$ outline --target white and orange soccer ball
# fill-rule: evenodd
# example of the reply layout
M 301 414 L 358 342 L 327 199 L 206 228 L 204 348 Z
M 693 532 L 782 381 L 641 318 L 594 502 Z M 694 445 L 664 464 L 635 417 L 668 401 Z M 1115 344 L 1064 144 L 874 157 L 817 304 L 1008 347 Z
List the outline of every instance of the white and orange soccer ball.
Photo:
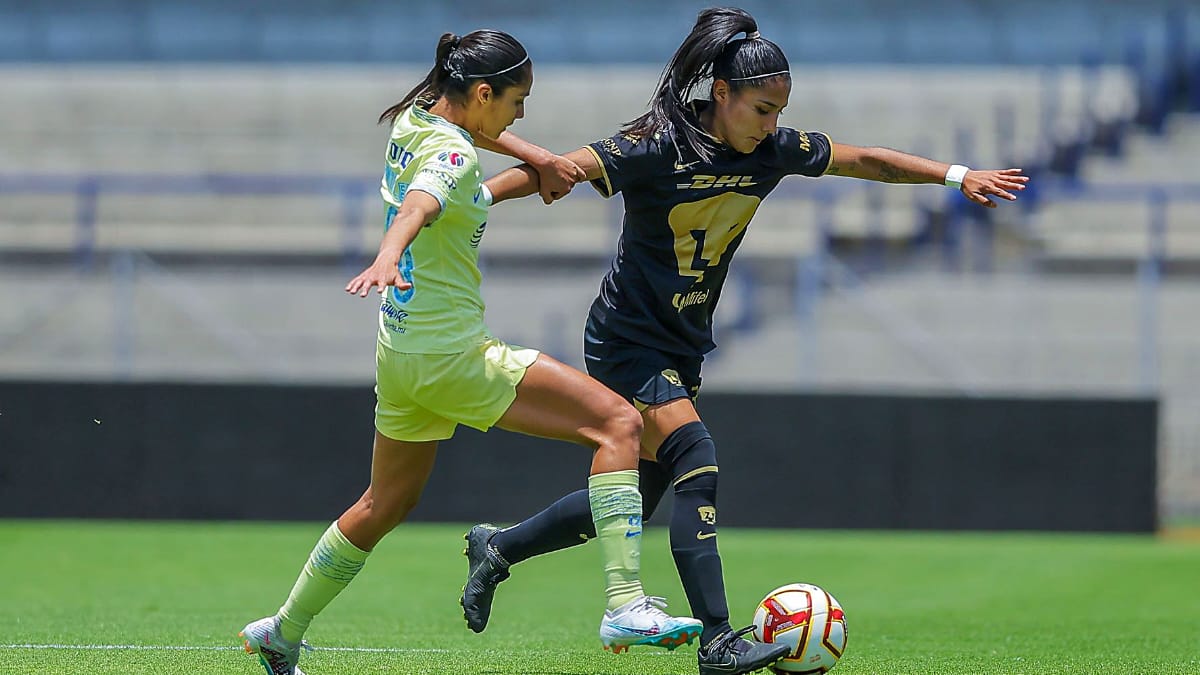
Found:
M 845 613 L 833 596 L 816 585 L 796 583 L 779 587 L 772 591 L 759 603 L 753 619 L 754 637 L 761 642 L 787 644 L 791 649 L 789 654 L 771 666 L 771 670 L 777 673 L 799 673 L 822 674 L 833 668 L 844 652 L 847 639 Z

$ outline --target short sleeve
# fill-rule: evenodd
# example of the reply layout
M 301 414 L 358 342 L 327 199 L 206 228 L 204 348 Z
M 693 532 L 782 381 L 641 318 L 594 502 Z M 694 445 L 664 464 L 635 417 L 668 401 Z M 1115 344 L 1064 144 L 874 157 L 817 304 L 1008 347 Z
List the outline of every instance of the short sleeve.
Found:
M 602 170 L 601 177 L 592 181 L 593 186 L 605 197 L 611 197 L 627 188 L 656 174 L 656 170 L 662 161 L 661 144 L 655 139 L 648 140 L 622 133 L 596 141 L 585 146 L 596 158 Z
M 417 190 L 429 193 L 439 201 L 442 211 L 444 212 L 459 184 L 477 173 L 476 159 L 472 154 L 459 150 L 447 149 L 438 151 L 424 161 L 417 171 L 408 187 L 408 191 Z
M 789 174 L 795 174 L 812 177 L 817 177 L 825 174 L 833 160 L 832 141 L 826 133 L 814 131 L 801 131 L 781 126 L 775 135 L 779 146 L 780 155 L 783 159 L 785 171 Z

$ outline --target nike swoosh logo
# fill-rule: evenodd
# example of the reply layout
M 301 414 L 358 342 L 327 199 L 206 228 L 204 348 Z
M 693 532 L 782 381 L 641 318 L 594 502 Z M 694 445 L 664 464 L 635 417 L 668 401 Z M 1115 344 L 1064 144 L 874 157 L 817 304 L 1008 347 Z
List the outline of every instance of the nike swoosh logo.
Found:
M 694 161 L 689 163 L 684 164 L 677 161 L 674 165 L 675 170 L 680 171 L 684 171 L 695 165 L 699 163 L 698 161 Z
M 696 536 L 697 540 L 702 540 L 710 538 L 717 536 L 717 532 L 708 533 L 706 534 L 702 532 L 698 532 Z
M 736 660 L 731 655 L 727 660 L 721 663 L 710 662 L 705 664 L 706 668 L 710 670 L 717 670 L 730 672 L 734 672 L 737 668 Z
M 657 625 L 647 629 L 638 628 L 630 626 L 624 626 L 613 624 L 613 627 L 623 631 L 646 636 L 653 636 L 659 634 L 660 629 Z

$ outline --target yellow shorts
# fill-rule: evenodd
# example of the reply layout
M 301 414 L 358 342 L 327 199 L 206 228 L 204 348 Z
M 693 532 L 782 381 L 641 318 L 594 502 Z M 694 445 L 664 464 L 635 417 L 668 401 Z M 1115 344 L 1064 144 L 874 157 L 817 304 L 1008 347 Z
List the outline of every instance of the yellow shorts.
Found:
M 484 431 L 493 426 L 505 413 L 516 397 L 516 389 L 527 369 L 539 356 L 539 351 L 510 345 L 490 336 L 473 348 L 457 354 L 412 354 L 396 352 L 377 344 L 375 425 L 381 434 L 394 440 L 416 442 L 451 439 L 457 424 L 463 424 Z

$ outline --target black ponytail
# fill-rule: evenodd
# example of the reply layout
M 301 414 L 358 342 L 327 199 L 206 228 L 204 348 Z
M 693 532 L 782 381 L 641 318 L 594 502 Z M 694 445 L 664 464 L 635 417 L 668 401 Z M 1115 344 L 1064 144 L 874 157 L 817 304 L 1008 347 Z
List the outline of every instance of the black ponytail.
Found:
M 690 104 L 698 87 L 709 79 L 722 79 L 729 82 L 731 90 L 736 91 L 749 86 L 761 86 L 775 77 L 788 77 L 789 66 L 786 57 L 776 44 L 761 37 L 755 19 L 746 11 L 736 8 L 712 8 L 701 11 L 691 32 L 684 40 L 664 70 L 657 88 L 650 102 L 650 111 L 622 126 L 622 132 L 634 136 L 645 137 L 660 133 L 677 134 L 705 162 L 711 159 L 718 146 L 711 136 L 701 128 Z
M 413 103 L 427 107 L 442 96 L 463 101 L 475 81 L 484 81 L 490 84 L 498 95 L 508 88 L 526 82 L 533 65 L 520 42 L 507 33 L 491 30 L 478 30 L 461 37 L 451 33 L 443 34 L 437 44 L 434 66 L 420 83 L 410 90 L 402 100 L 379 115 L 378 123 L 394 123 L 397 117 Z

